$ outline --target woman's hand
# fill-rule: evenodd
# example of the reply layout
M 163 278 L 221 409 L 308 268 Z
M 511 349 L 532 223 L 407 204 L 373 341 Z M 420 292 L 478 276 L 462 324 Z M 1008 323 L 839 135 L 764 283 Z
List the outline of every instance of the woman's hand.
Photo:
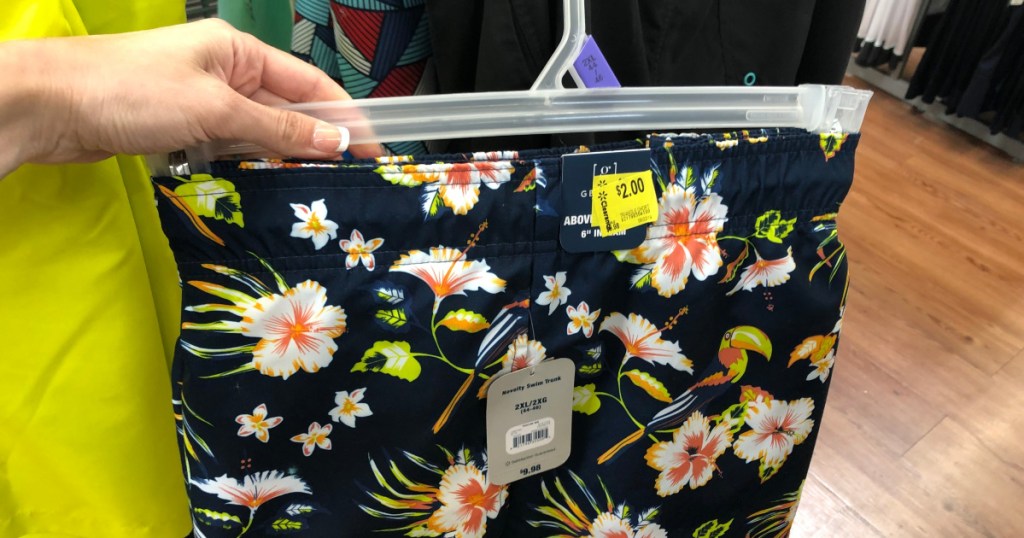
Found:
M 304 115 L 268 107 L 285 103 L 351 99 L 339 86 L 318 69 L 237 30 L 217 19 L 160 29 L 119 35 L 59 38 L 0 43 L 0 71 L 7 73 L 0 85 L 0 177 L 23 162 L 58 163 L 95 161 L 117 153 L 140 154 L 166 152 L 213 140 L 223 139 L 249 141 L 279 154 L 303 158 L 324 159 L 337 158 L 347 143 L 347 132 Z M 377 145 L 354 146 L 351 151 L 362 158 L 381 154 Z

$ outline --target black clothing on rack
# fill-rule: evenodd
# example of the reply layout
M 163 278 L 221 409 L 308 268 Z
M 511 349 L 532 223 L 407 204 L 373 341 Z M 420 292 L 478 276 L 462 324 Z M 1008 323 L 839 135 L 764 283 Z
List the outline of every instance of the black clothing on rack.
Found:
M 1018 58 L 1024 55 L 1024 6 L 1011 8 L 1010 19 L 1003 32 L 981 59 L 962 97 L 957 109 L 957 115 L 975 117 L 988 109 L 994 97 L 1010 80 L 1013 74 L 1021 72 L 1015 69 Z
M 1003 132 L 1012 137 L 1019 136 L 1024 121 L 1024 7 L 1009 6 L 1005 0 L 953 0 L 938 25 L 918 68 L 911 81 L 906 97 L 910 99 L 920 96 L 922 101 L 930 103 L 938 99 L 947 106 L 947 113 L 954 113 L 987 121 L 993 133 Z
M 588 5 L 589 31 L 595 38 L 622 86 L 772 85 L 789 86 L 801 83 L 840 84 L 864 6 L 864 0 L 838 2 L 823 0 L 795 0 L 781 3 L 769 0 L 722 0 L 715 2 L 668 0 L 592 0 Z M 459 0 L 428 0 L 426 8 L 430 24 L 439 93 L 452 93 L 529 89 L 562 37 L 562 3 L 545 0 L 521 0 L 466 2 Z M 429 145 L 433 151 L 466 151 L 508 146 L 527 147 L 585 144 L 623 138 L 624 133 L 546 135 L 507 139 L 481 139 Z

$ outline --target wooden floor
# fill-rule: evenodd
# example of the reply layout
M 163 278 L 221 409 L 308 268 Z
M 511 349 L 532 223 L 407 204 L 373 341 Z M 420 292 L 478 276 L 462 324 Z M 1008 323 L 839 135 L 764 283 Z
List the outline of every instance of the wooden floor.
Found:
M 840 235 L 848 247 L 852 282 L 834 379 L 814 459 L 792 537 L 1024 537 L 1024 166 L 959 132 L 913 113 L 908 105 L 877 91 L 868 110 L 857 158 L 854 186 L 840 214 Z M 853 79 L 849 84 L 868 87 Z

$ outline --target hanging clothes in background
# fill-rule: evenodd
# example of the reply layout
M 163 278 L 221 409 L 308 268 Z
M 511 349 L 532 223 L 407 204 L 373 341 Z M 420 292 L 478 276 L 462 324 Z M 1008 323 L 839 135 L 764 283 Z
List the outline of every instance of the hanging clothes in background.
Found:
M 950 0 L 923 0 L 925 5 L 925 12 L 921 23 L 914 36 L 914 43 L 909 47 L 925 47 L 929 43 L 933 36 L 937 27 L 949 5 Z
M 986 112 L 995 111 L 995 115 L 991 121 L 991 128 L 993 132 L 1005 131 L 1008 135 L 1016 137 L 1021 133 L 1024 116 L 1021 112 L 1024 99 L 1024 6 L 1011 6 L 1009 20 L 1003 32 L 982 58 L 957 108 L 957 115 L 977 118 Z
M 291 52 L 323 69 L 356 98 L 435 93 L 459 93 L 529 89 L 561 38 L 562 5 L 549 0 L 518 0 L 474 2 L 459 0 L 298 0 Z M 794 0 L 783 5 L 773 0 L 722 0 L 714 3 L 672 0 L 592 2 L 588 7 L 588 25 L 622 86 L 772 85 L 787 86 L 804 83 L 841 84 L 865 1 Z M 640 133 L 563 134 L 431 142 L 428 149 L 433 152 L 473 151 L 512 146 L 522 148 L 585 144 L 634 137 Z M 386 145 L 395 154 L 424 154 L 422 143 Z
M 857 42 L 855 62 L 866 67 L 874 67 L 888 64 L 890 68 L 895 69 L 903 58 L 917 14 L 922 4 L 922 0 L 868 0 L 857 36 Z
M 295 21 L 291 46 L 293 54 L 319 67 L 337 82 L 354 98 L 392 97 L 436 93 L 429 26 L 425 13 L 425 0 L 296 0 L 295 5 Z M 427 149 L 422 142 L 399 142 L 385 144 L 388 150 L 399 155 L 424 153 Z
M 937 99 L 946 106 L 947 113 L 975 118 L 988 124 L 993 134 L 1002 133 L 1012 137 L 1018 137 L 1024 127 L 1024 26 L 1021 19 L 1021 6 L 1010 6 L 1006 0 L 954 0 L 937 26 L 919 66 L 912 79 L 906 96 L 909 100 L 919 96 L 924 103 L 932 103 Z
M 593 35 L 623 87 L 650 86 L 750 85 L 787 86 L 804 83 L 838 84 L 842 81 L 865 0 L 836 2 L 831 0 L 720 0 L 716 2 L 671 0 L 591 1 L 588 6 L 588 32 Z M 427 0 L 427 13 L 433 28 L 445 28 L 432 36 L 440 93 L 523 90 L 531 86 L 561 38 L 562 2 L 547 0 L 518 0 L 474 2 L 459 0 Z M 639 133 L 566 134 L 450 142 L 430 148 L 439 152 L 477 151 L 510 146 L 525 148 L 595 143 L 643 135 Z

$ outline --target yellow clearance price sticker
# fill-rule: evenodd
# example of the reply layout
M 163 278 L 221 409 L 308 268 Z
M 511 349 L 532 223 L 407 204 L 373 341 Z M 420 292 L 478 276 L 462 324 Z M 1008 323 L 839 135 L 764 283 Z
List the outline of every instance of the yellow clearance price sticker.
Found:
M 655 221 L 659 212 L 651 170 L 646 170 L 641 172 L 634 172 L 594 176 L 591 221 L 591 225 L 598 227 L 605 236 L 622 233 L 632 228 Z

